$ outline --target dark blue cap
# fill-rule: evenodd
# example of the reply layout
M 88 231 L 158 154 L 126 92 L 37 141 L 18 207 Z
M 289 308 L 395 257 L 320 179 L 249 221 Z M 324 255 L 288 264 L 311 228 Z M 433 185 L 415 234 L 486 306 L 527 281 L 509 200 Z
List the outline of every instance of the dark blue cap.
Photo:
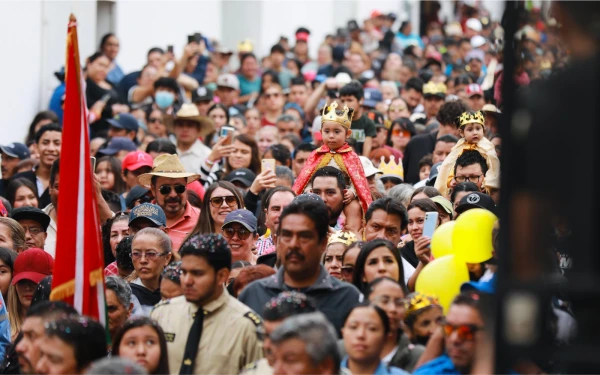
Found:
M 21 160 L 29 158 L 30 154 L 29 150 L 25 144 L 15 142 L 4 146 L 0 146 L 0 150 L 5 154 L 14 158 L 18 158 Z
M 304 120 L 305 115 L 304 111 L 301 106 L 296 103 L 292 102 L 288 102 L 284 107 L 283 110 L 286 111 L 286 110 L 291 108 L 294 109 L 299 112 L 301 118 L 299 119 Z
M 244 209 L 240 209 L 230 212 L 226 217 L 224 223 L 222 227 L 223 228 L 229 224 L 234 223 L 238 223 L 244 226 L 248 230 L 252 232 L 256 232 L 257 224 L 257 219 L 251 211 Z
M 231 172 L 225 176 L 224 181 L 232 182 L 239 182 L 243 183 L 246 187 L 250 187 L 256 178 L 256 174 L 249 169 L 245 168 L 240 168 Z
M 129 209 L 133 208 L 134 204 L 134 202 L 146 195 L 149 191 L 149 190 L 139 185 L 135 185 L 127 194 L 127 196 L 125 200 L 126 204 L 126 205 Z
M 134 131 L 137 133 L 139 127 L 139 123 L 135 117 L 131 115 L 126 113 L 118 114 L 113 118 L 106 121 L 111 125 L 116 128 L 122 129 L 126 129 L 128 131 Z
M 129 218 L 129 226 L 134 221 L 138 219 L 143 218 L 149 220 L 157 226 L 160 227 L 166 227 L 166 216 L 163 210 L 160 206 L 154 204 L 148 203 L 144 203 L 140 205 L 135 207 L 130 211 Z
M 490 294 L 494 294 L 496 290 L 495 283 L 495 273 L 490 280 L 486 281 L 477 281 L 479 282 L 472 281 L 463 283 L 460 288 L 461 292 L 469 291 L 470 290 L 475 290 L 484 293 Z
M 460 214 L 470 209 L 476 208 L 480 208 L 485 209 L 495 214 L 496 214 L 496 208 L 495 204 L 493 200 L 489 195 L 479 192 L 472 192 L 461 198 L 455 211 Z
M 103 155 L 114 155 L 120 151 L 134 151 L 138 149 L 131 139 L 124 137 L 115 137 L 111 139 L 106 148 L 97 151 Z
M 379 89 L 371 88 L 367 88 L 365 89 L 364 90 L 364 101 L 363 105 L 364 107 L 375 108 L 377 103 L 381 102 L 383 101 L 383 97 L 381 92 Z

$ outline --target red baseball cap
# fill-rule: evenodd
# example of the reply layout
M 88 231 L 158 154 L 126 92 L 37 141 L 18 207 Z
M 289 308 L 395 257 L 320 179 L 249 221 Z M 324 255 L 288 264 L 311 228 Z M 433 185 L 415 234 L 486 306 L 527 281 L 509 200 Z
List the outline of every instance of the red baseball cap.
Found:
M 469 84 L 466 88 L 465 92 L 466 92 L 467 97 L 469 97 L 469 98 L 475 95 L 478 95 L 483 96 L 483 92 L 480 85 L 476 84 Z
M 297 41 L 299 41 L 308 42 L 309 34 L 305 32 L 299 32 L 295 34 L 296 40 Z
M 128 170 L 133 171 L 146 166 L 152 168 L 153 166 L 153 160 L 151 156 L 147 153 L 142 151 L 132 151 L 126 155 L 122 162 L 122 170 Z
M 22 280 L 31 280 L 37 284 L 44 278 L 53 273 L 54 261 L 53 257 L 42 249 L 38 248 L 31 248 L 24 251 L 18 255 L 14 263 L 13 272 L 14 276 L 12 280 L 12 286 Z

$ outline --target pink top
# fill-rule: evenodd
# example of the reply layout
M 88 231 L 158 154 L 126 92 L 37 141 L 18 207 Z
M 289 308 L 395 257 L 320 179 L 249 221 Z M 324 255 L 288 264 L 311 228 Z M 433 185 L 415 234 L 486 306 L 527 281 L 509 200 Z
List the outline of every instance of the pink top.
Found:
M 166 227 L 166 232 L 172 240 L 173 246 L 173 251 L 178 252 L 184 240 L 193 230 L 199 220 L 200 210 L 187 202 L 185 211 L 183 216 L 177 221 L 173 224 Z

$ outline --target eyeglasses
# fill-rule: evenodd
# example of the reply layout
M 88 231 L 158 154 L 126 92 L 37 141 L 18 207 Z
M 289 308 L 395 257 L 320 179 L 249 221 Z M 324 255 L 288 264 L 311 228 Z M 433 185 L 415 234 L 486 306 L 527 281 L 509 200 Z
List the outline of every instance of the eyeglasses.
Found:
M 177 194 L 181 194 L 185 192 L 186 190 L 186 186 L 181 184 L 177 184 L 173 185 L 161 185 L 159 188 L 159 192 L 163 195 L 167 195 L 171 193 L 172 188 L 172 186 Z
M 376 304 L 387 305 L 391 302 L 393 302 L 394 306 L 398 307 L 399 308 L 406 308 L 407 306 L 407 300 L 403 298 L 392 299 L 390 296 L 383 295 L 383 296 L 376 297 L 374 301 L 372 301 Z
M 151 123 L 162 123 L 162 119 L 158 118 L 150 117 L 152 118 L 148 118 L 148 122 Z
M 467 180 L 473 183 L 477 184 L 482 176 L 483 175 L 479 175 L 475 176 L 455 176 L 455 178 L 454 178 L 456 182 L 461 183 L 467 181 Z
M 230 239 L 234 237 L 234 236 L 236 232 L 238 236 L 241 240 L 245 240 L 248 239 L 251 233 L 251 232 L 246 229 L 237 229 L 237 230 L 233 228 L 227 228 L 223 229 L 223 236 L 226 238 Z
M 152 261 L 153 261 L 159 258 L 157 257 L 163 256 L 168 254 L 168 252 L 160 253 L 152 251 L 143 253 L 144 252 L 136 251 L 132 251 L 130 255 L 131 259 L 137 260 L 141 259 L 144 255 L 147 260 Z
M 214 208 L 218 208 L 222 206 L 224 201 L 229 207 L 233 207 L 237 206 L 237 200 L 235 196 L 222 196 L 220 197 L 214 197 L 210 199 L 210 203 Z
M 410 137 L 411 133 L 407 131 L 402 129 L 396 129 L 392 130 L 392 136 Z
M 354 267 L 352 266 L 345 266 L 341 267 L 341 272 L 342 276 L 346 277 L 350 277 L 353 275 L 354 271 Z
M 475 325 L 468 324 L 462 325 L 453 325 L 445 321 L 442 326 L 444 331 L 445 336 L 449 336 L 456 331 L 459 339 L 465 341 L 472 341 L 476 332 L 483 328 Z
M 405 106 L 398 106 L 396 107 L 389 107 L 389 111 L 392 112 L 400 112 L 408 108 Z
M 271 97 L 276 98 L 280 97 L 281 95 L 281 93 L 267 93 L 263 95 L 266 99 L 270 99 Z
M 31 227 L 24 225 L 22 225 L 22 229 L 23 228 L 25 233 L 27 233 L 29 231 L 30 234 L 34 236 L 39 234 L 43 232 L 42 228 L 38 227 Z

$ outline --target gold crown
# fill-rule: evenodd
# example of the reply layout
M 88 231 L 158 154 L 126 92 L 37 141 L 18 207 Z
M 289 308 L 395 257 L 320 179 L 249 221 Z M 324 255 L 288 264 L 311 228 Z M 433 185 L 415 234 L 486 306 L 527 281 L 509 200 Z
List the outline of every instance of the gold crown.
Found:
M 383 173 L 381 178 L 390 177 L 397 177 L 404 180 L 404 173 L 403 166 L 402 162 L 396 163 L 394 155 L 391 155 L 389 164 L 384 162 L 385 156 L 381 156 L 381 162 L 379 166 L 379 170 Z
M 439 94 L 445 95 L 447 91 L 446 85 L 443 83 L 439 83 L 429 82 L 423 85 L 423 95 L 441 95 Z
M 424 308 L 434 305 L 440 305 L 436 297 L 418 292 L 415 292 L 410 300 L 407 305 L 407 309 L 405 314 L 405 318 L 410 316 L 410 315 L 415 313 Z
M 461 128 L 470 123 L 476 123 L 481 124 L 484 128 L 485 126 L 485 121 L 483 113 L 481 111 L 477 111 L 475 112 L 464 112 L 459 118 L 459 128 Z
M 345 246 L 349 246 L 352 243 L 357 241 L 356 235 L 355 234 L 351 232 L 340 231 L 331 235 L 329 238 L 327 245 L 329 245 L 333 243 L 341 243 L 345 245 Z
M 354 111 L 349 109 L 345 104 L 343 108 L 343 113 L 340 117 L 336 111 L 338 104 L 335 100 L 330 105 L 323 108 L 322 115 L 322 124 L 326 121 L 331 121 L 336 122 L 348 129 L 350 129 Z

